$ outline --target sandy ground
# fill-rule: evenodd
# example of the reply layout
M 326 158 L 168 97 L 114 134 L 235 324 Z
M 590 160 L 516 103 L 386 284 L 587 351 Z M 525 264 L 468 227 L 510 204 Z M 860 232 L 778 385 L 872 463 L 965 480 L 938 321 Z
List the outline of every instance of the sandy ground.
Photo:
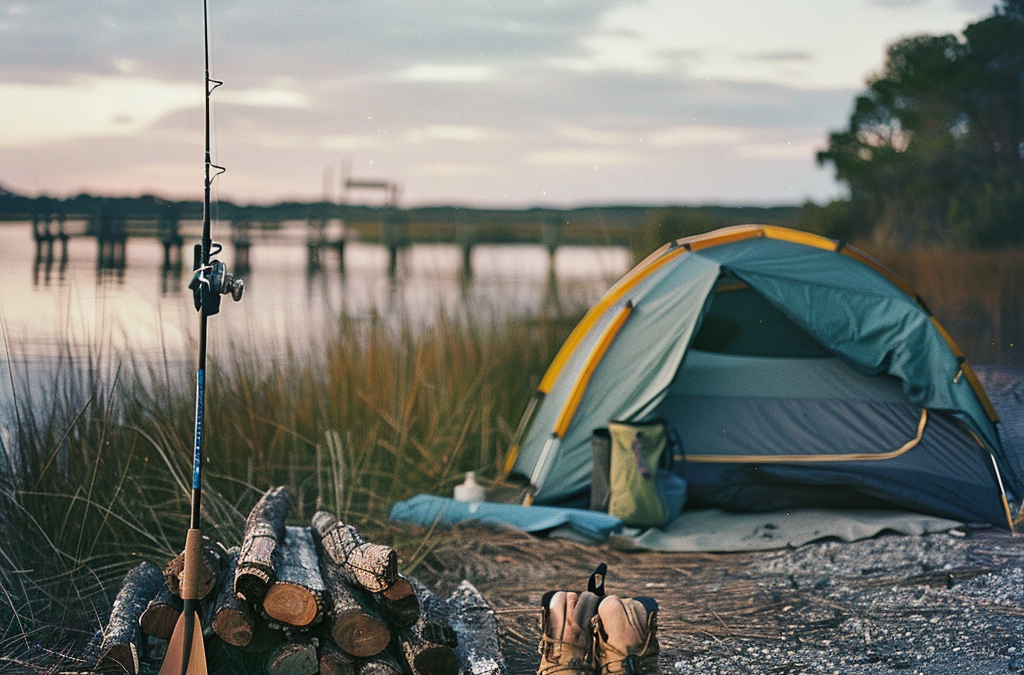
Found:
M 648 595 L 659 601 L 660 663 L 663 673 L 697 674 L 782 673 L 1024 673 L 1024 537 L 993 530 L 961 530 L 921 537 L 891 535 L 854 543 L 822 542 L 794 549 L 755 553 L 709 554 L 631 553 L 472 527 L 453 529 L 415 573 L 445 594 L 464 577 L 474 583 L 496 610 L 506 662 L 514 675 L 533 673 L 537 667 L 541 594 L 550 589 L 583 590 L 596 563 L 608 562 L 607 591 L 623 596 Z

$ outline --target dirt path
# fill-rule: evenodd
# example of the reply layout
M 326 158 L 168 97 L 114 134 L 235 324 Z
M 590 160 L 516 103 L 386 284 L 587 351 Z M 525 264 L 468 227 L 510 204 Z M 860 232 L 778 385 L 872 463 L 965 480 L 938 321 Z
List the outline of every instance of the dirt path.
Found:
M 598 562 L 608 562 L 608 593 L 652 596 L 660 603 L 659 634 L 662 672 L 705 675 L 743 673 L 995 673 L 1024 671 L 1024 538 L 989 530 L 914 537 L 887 536 L 855 543 L 825 542 L 782 551 L 732 554 L 631 553 L 477 527 L 459 527 L 441 535 L 441 542 L 414 573 L 446 594 L 464 577 L 474 583 L 497 611 L 506 660 L 513 675 L 530 675 L 536 670 L 540 597 L 549 589 L 581 590 Z

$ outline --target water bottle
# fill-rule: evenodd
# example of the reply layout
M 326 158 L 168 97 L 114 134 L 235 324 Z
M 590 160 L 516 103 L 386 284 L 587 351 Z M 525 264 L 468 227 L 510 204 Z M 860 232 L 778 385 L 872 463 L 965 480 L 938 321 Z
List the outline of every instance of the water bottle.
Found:
M 463 484 L 455 486 L 454 491 L 454 500 L 462 502 L 480 502 L 485 501 L 485 493 L 484 488 L 475 481 L 475 471 L 468 471 L 465 476 L 465 480 Z

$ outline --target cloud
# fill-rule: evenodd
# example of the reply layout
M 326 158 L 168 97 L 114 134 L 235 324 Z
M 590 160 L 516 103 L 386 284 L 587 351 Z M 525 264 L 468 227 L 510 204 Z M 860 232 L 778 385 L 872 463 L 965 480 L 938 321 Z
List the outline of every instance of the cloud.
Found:
M 286 89 L 261 88 L 238 91 L 229 90 L 218 90 L 216 94 L 218 100 L 230 104 L 260 108 L 307 108 L 311 105 L 308 96 L 300 92 Z
M 769 51 L 750 55 L 746 57 L 749 61 L 788 61 L 809 62 L 813 60 L 811 53 L 807 51 L 793 50 L 788 51 Z
M 744 143 L 737 148 L 738 157 L 779 160 L 807 160 L 815 157 L 817 152 L 823 149 L 826 144 L 823 139 L 803 139 L 794 141 L 776 142 Z
M 324 136 L 319 139 L 319 144 L 323 149 L 335 151 L 348 151 L 369 149 L 381 147 L 383 141 L 380 137 L 373 135 L 338 135 Z
M 493 61 L 530 59 L 575 50 L 577 41 L 615 0 L 507 0 L 489 3 L 457 0 L 443 4 L 401 3 L 396 0 L 367 0 L 358 2 L 256 3 L 246 0 L 219 0 L 210 3 L 211 50 L 215 71 L 232 71 L 241 87 L 253 88 L 273 77 L 285 75 L 304 80 L 401 71 L 420 63 L 478 63 L 482 53 Z M 202 73 L 202 5 L 168 0 L 125 2 L 121 0 L 32 0 L 28 2 L 0 1 L 0 58 L 8 77 L 36 83 L 66 78 L 69 73 L 111 74 L 125 58 L 137 63 L 136 73 L 181 80 Z
M 434 141 L 465 143 L 477 143 L 493 135 L 486 128 L 462 125 L 443 125 L 439 124 L 408 130 L 403 137 L 407 142 L 419 144 Z
M 77 82 L 59 85 L 0 83 L 0 100 L 4 101 L 4 113 L 0 118 L 0 145 L 20 146 L 91 136 L 126 135 L 135 133 L 171 112 L 202 104 L 202 92 L 192 85 L 179 82 L 166 82 L 142 78 L 83 78 Z
M 449 64 L 445 65 L 425 63 L 418 63 L 395 73 L 395 79 L 410 82 L 445 82 L 468 83 L 485 81 L 494 78 L 496 73 L 495 68 L 489 65 L 467 65 Z
M 213 76 L 227 82 L 215 95 L 215 130 L 222 162 L 231 168 L 220 188 L 266 201 L 283 194 L 320 196 L 323 166 L 351 161 L 356 171 L 403 181 L 408 199 L 527 202 L 543 192 L 550 200 L 713 195 L 715 186 L 727 197 L 756 196 L 771 184 L 786 193 L 782 176 L 758 180 L 754 169 L 769 171 L 779 161 L 819 193 L 832 176 L 813 165 L 814 144 L 845 123 L 864 75 L 883 61 L 885 40 L 909 29 L 936 32 L 966 23 L 960 11 L 992 0 L 935 0 L 928 4 L 823 3 L 819 0 L 680 2 L 676 0 L 444 0 L 440 3 L 316 0 L 297 4 L 215 0 L 210 4 Z M 123 192 L 137 174 L 169 191 L 192 189 L 185 182 L 202 139 L 202 5 L 169 0 L 0 0 L 0 93 L 6 109 L 0 117 L 0 182 L 65 189 L 88 185 Z M 749 183 L 743 188 L 730 175 L 739 169 Z
M 545 165 L 556 165 L 578 167 L 621 166 L 634 163 L 637 159 L 634 153 L 601 149 L 565 147 L 533 151 L 526 154 L 524 159 L 528 164 Z
M 744 130 L 740 128 L 691 125 L 659 130 L 650 134 L 649 141 L 650 145 L 657 148 L 677 148 L 698 145 L 735 145 L 742 142 L 746 135 Z
M 412 171 L 413 175 L 427 177 L 477 177 L 495 174 L 496 170 L 494 165 L 474 163 L 442 162 L 425 162 L 413 166 Z
M 178 111 L 203 106 L 203 92 L 199 83 L 176 81 L 166 81 L 143 77 L 125 76 L 104 77 L 81 76 L 68 83 L 50 84 L 0 83 L 0 100 L 4 101 L 4 113 L 0 118 L 0 144 L 21 146 L 76 138 L 136 134 Z M 309 104 L 307 97 L 296 91 L 268 89 L 216 91 L 217 102 L 231 105 L 260 108 L 306 108 Z
M 592 145 L 623 145 L 629 141 L 628 135 L 619 131 L 604 130 L 589 128 L 571 124 L 558 124 L 556 128 L 556 133 L 563 138 Z

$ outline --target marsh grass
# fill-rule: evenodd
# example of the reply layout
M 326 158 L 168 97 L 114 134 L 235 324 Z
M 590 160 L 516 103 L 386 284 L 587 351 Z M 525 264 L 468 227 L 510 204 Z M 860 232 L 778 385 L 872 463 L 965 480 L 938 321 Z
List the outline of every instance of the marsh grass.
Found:
M 921 247 L 901 250 L 874 249 L 869 245 L 857 244 L 909 282 L 954 339 L 970 362 L 1019 366 L 1024 364 L 1024 281 L 1024 249 L 1016 248 L 990 249 L 957 249 L 942 247 Z
M 432 548 L 429 534 L 411 538 L 386 523 L 387 512 L 394 502 L 424 491 L 448 495 L 465 470 L 476 469 L 485 480 L 499 471 L 508 442 L 531 391 L 588 302 L 583 298 L 562 314 L 481 319 L 443 312 L 425 326 L 408 318 L 342 316 L 328 334 L 301 344 L 286 340 L 251 342 L 232 350 L 211 351 L 208 373 L 203 502 L 203 532 L 229 545 L 239 543 L 246 514 L 262 492 L 273 485 L 288 484 L 293 500 L 290 521 L 304 524 L 317 508 L 328 509 L 398 549 L 408 569 Z M 42 379 L 18 358 L 18 345 L 7 344 L 7 373 L 17 397 L 13 409 L 4 411 L 0 477 L 0 667 L 60 670 L 75 667 L 89 638 L 103 624 L 124 573 L 142 559 L 162 564 L 181 548 L 187 524 L 195 402 L 193 366 L 145 362 L 123 353 L 60 354 L 51 375 Z

